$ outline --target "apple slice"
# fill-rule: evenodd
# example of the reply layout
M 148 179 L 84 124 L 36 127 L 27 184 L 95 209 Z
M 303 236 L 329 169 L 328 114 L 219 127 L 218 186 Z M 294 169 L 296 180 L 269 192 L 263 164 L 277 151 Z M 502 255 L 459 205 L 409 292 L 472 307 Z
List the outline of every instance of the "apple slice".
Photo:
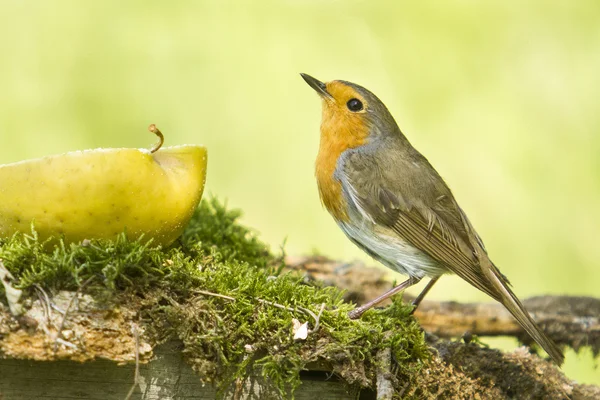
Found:
M 184 145 L 159 149 L 163 141 L 162 134 L 153 124 L 148 129 L 160 137 L 160 142 L 153 150 L 123 148 L 84 150 L 14 163 L 0 166 L 0 236 L 6 237 L 18 232 L 31 232 L 31 222 L 41 239 L 53 236 L 63 236 L 68 243 L 95 238 L 112 238 L 125 231 L 130 239 L 136 239 L 143 234 L 146 239 L 153 238 L 156 244 L 169 245 L 179 236 L 190 219 L 202 196 L 206 174 L 207 153 L 205 147 L 196 145 Z

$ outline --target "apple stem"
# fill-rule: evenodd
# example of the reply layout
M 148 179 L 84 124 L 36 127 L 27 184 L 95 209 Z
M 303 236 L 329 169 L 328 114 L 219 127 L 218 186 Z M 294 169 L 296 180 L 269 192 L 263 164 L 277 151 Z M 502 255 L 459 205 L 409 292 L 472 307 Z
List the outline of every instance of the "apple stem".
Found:
M 150 124 L 148 128 L 149 131 L 155 134 L 159 138 L 159 142 L 149 151 L 153 153 L 159 150 L 162 146 L 164 142 L 164 137 L 161 131 L 157 128 L 155 124 Z

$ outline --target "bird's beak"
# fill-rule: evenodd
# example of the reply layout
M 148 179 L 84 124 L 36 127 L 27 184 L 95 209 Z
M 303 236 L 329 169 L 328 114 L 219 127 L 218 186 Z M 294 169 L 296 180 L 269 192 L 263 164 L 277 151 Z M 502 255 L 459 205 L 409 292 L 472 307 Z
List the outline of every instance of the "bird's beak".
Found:
M 306 81 L 306 83 L 316 91 L 322 98 L 327 99 L 333 99 L 333 96 L 329 93 L 327 92 L 326 85 L 322 82 L 305 73 L 301 73 L 302 78 Z

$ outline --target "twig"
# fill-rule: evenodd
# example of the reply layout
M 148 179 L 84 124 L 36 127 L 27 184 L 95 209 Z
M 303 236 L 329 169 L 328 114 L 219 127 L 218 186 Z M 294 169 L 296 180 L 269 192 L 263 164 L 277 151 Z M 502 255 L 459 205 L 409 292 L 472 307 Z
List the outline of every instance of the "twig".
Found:
M 315 321 L 316 324 L 318 320 L 318 319 L 316 314 L 310 310 L 303 307 L 298 306 L 295 308 L 285 306 L 277 303 L 262 299 L 258 298 L 254 299 L 261 303 L 266 304 L 282 309 L 294 312 L 296 311 L 300 311 L 311 316 Z
M 54 340 L 54 344 L 53 351 L 56 352 L 58 348 L 59 341 L 58 340 L 62 338 L 62 332 L 67 318 L 72 305 L 74 301 L 79 295 L 82 289 L 90 283 L 95 277 L 95 275 L 90 276 L 82 285 L 80 285 L 70 300 L 65 311 Z
M 135 362 L 134 382 L 128 393 L 125 398 L 125 400 L 129 400 L 133 394 L 136 388 L 139 384 L 139 333 L 136 324 L 132 324 L 132 332 L 134 336 L 135 340 Z
M 216 293 L 206 291 L 197 289 L 196 289 L 192 292 L 210 296 L 217 297 L 233 301 L 237 300 L 233 297 L 228 296 Z
M 475 303 L 467 304 L 452 302 L 446 302 L 424 301 L 415 312 L 415 316 L 426 331 L 441 337 L 460 337 L 466 331 L 479 336 L 514 336 L 526 341 L 527 337 L 516 321 L 504 307 L 496 303 Z M 548 335 L 559 344 L 568 345 L 576 350 L 583 346 L 589 346 L 596 355 L 600 350 L 600 300 L 588 297 L 553 296 L 542 296 L 525 299 L 523 304 Z
M 319 325 L 319 321 L 325 304 L 323 303 L 318 317 L 315 313 L 308 309 L 300 306 L 294 307 L 296 308 L 286 306 L 267 300 L 255 297 L 254 298 L 255 300 L 263 304 L 267 304 L 272 306 L 278 308 L 293 312 L 300 311 L 312 317 L 315 321 L 315 323 L 313 331 L 316 331 Z M 236 301 L 237 300 L 233 297 L 220 294 L 197 289 L 192 292 L 220 298 L 232 301 Z
M 318 314 L 317 317 L 315 325 L 312 331 L 312 332 L 316 332 L 318 330 L 320 323 L 320 318 L 323 312 L 325 307 L 325 303 L 322 303 Z
M 51 312 L 50 305 L 51 303 L 49 297 L 43 288 L 38 284 L 34 284 L 34 286 L 37 291 L 36 293 L 37 295 L 43 310 L 44 310 L 45 320 L 45 331 L 47 334 L 50 327 L 51 323 Z
M 56 305 L 57 304 L 51 303 L 50 306 L 52 309 L 62 315 L 66 314 L 65 313 L 65 311 Z
M 376 358 L 377 360 L 377 367 L 376 384 L 377 400 L 392 400 L 394 393 L 394 388 L 390 378 L 392 376 L 391 369 L 392 358 L 391 353 L 391 346 L 386 346 L 377 352 Z M 390 337 L 390 332 L 386 332 L 384 336 L 384 340 Z
M 176 307 L 180 307 L 181 305 L 169 296 L 165 295 L 167 294 L 162 294 L 162 296 L 161 297 L 169 302 L 172 306 Z

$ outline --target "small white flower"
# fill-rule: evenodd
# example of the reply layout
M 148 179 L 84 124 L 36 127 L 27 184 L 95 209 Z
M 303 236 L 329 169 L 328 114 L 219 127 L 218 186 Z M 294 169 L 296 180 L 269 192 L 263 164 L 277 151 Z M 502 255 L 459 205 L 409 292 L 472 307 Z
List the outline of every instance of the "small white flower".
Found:
M 308 322 L 300 323 L 300 321 L 294 318 L 292 321 L 293 325 L 292 329 L 294 336 L 294 340 L 304 340 L 307 338 L 308 334 Z

